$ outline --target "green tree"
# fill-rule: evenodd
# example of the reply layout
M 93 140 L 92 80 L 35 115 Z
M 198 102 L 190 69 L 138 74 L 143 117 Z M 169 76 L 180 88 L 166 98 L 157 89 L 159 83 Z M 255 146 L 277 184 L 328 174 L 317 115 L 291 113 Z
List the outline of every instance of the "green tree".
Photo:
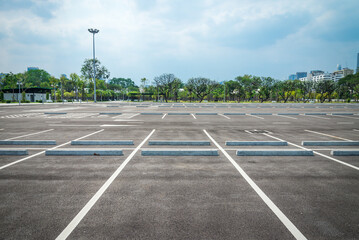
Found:
M 207 78 L 199 77 L 197 78 L 190 78 L 187 83 L 187 86 L 192 89 L 194 94 L 198 97 L 200 103 L 201 102 L 202 102 L 206 96 L 207 97 L 218 85 L 218 83 L 214 81 Z
M 159 76 L 154 78 L 154 83 L 158 90 L 159 94 L 163 96 L 166 102 L 168 102 L 169 99 L 173 88 L 175 83 L 176 77 L 173 75 L 175 74 L 163 74 Z
M 315 83 L 315 87 L 316 93 L 317 93 L 321 103 L 323 103 L 327 98 L 330 102 L 331 100 L 331 96 L 334 91 L 335 91 L 336 87 L 336 85 L 334 81 L 332 80 L 321 80 Z
M 110 77 L 110 73 L 105 66 L 101 66 L 101 62 L 96 58 L 95 59 L 95 66 L 96 74 L 95 78 L 98 79 L 107 79 Z M 87 79 L 92 79 L 93 77 L 93 59 L 85 59 L 81 69 L 81 74 Z
M 75 73 L 71 73 L 70 76 L 70 81 L 74 87 L 75 89 L 76 96 L 77 102 L 79 98 L 78 97 L 78 90 L 80 86 L 80 81 L 81 81 L 79 76 Z

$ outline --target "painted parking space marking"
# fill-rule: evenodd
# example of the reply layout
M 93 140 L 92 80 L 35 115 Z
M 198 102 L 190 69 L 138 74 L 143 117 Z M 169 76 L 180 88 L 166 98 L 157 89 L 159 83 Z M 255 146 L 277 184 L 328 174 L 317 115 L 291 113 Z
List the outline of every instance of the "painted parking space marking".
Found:
M 323 117 L 311 115 L 301 115 L 307 117 L 311 117 L 315 118 L 322 119 L 330 120 L 330 118 Z
M 316 131 L 308 130 L 304 130 L 304 131 L 316 134 L 330 137 L 346 141 L 354 141 L 352 140 L 351 140 L 344 138 L 328 134 L 322 133 Z
M 42 152 L 37 153 L 21 159 L 10 163 L 2 166 L 1 165 L 0 170 L 1 170 L 8 167 L 13 165 L 24 161 L 30 159 L 34 157 L 45 153 L 45 151 L 40 151 Z M 100 130 L 95 132 L 73 140 L 74 141 L 80 140 L 84 138 L 88 137 L 101 132 L 105 130 L 103 129 Z M 71 143 L 71 141 L 69 141 L 67 142 L 52 148 L 47 149 L 47 150 L 51 150 L 56 149 Z
M 248 116 L 260 119 L 265 120 L 263 119 L 265 118 L 254 115 L 246 114 L 246 116 Z
M 67 238 L 81 221 L 87 214 L 96 203 L 111 184 L 121 172 L 128 163 L 134 156 L 138 151 L 147 141 L 152 135 L 155 131 L 155 129 L 153 129 L 149 135 L 142 141 L 120 166 L 111 176 L 104 184 L 96 193 L 86 204 L 75 217 L 60 234 L 56 239 L 57 240 L 62 240 L 67 239 Z
M 279 219 L 297 240 L 302 240 L 307 239 L 300 231 L 285 215 L 274 203 L 258 186 L 247 174 L 233 159 L 218 143 L 214 140 L 206 130 L 203 130 L 205 133 L 209 138 L 226 157 L 228 159 L 241 175 L 265 203 Z
M 165 113 L 162 117 L 163 120 L 166 116 L 168 114 L 166 113 Z
M 286 118 L 293 119 L 297 120 L 299 118 L 291 117 L 292 116 L 287 116 L 275 114 L 275 116 L 282 117 Z
M 195 120 L 196 119 L 197 119 L 195 115 L 193 113 L 191 114 Z
M 222 114 L 218 114 L 218 115 L 223 117 L 227 119 L 229 119 L 231 118 Z
M 29 134 L 16 137 L 5 139 L 5 141 L 12 140 L 24 137 L 35 135 L 47 132 L 54 130 L 55 129 L 49 129 L 47 130 L 46 130 L 34 133 Z
M 323 157 L 339 163 L 354 169 L 357 170 L 359 170 L 359 167 L 357 167 L 353 165 L 347 163 L 334 158 L 318 152 L 311 149 L 306 148 L 290 142 L 287 143 L 289 144 L 296 147 L 306 150 L 312 150 L 314 154 L 315 154 L 319 155 Z M 276 139 L 280 141 L 286 141 L 279 138 L 272 136 L 268 134 L 264 133 L 263 135 L 265 135 L 274 139 Z
M 354 124 L 354 122 L 337 122 L 337 124 L 343 124 L 341 125 L 350 124 Z
M 354 119 L 359 120 L 359 118 L 349 116 L 335 115 L 331 115 L 334 117 L 339 117 L 343 118 Z

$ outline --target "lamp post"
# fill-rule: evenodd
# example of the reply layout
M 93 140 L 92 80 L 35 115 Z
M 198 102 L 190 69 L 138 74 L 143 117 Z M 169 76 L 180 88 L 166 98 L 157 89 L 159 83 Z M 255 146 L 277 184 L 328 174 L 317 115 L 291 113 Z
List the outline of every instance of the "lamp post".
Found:
M 95 34 L 99 32 L 99 30 L 95 29 L 91 29 L 93 28 L 87 30 L 89 31 L 89 32 L 93 34 L 93 72 L 94 88 L 94 100 L 95 104 L 97 102 L 96 99 L 96 78 L 95 61 Z
M 23 84 L 19 81 L 18 80 L 17 85 L 19 85 L 19 89 L 18 96 L 19 105 L 21 105 L 20 92 L 20 85 L 21 85 Z

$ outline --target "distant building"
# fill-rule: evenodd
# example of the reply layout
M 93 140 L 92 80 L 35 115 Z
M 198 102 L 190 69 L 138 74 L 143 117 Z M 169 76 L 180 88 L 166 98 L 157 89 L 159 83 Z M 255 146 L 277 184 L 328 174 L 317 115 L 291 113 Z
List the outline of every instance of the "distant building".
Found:
M 347 68 L 343 68 L 343 69 L 335 71 L 334 73 L 333 71 L 334 80 L 336 80 L 336 81 L 342 78 L 347 76 L 348 75 L 354 74 L 354 70 Z
M 337 71 L 343 70 L 342 69 L 342 68 L 341 64 L 337 64 Z
M 307 77 L 307 72 L 297 72 L 296 75 L 296 79 L 301 79 L 299 78 Z
M 31 102 L 42 101 L 46 101 L 46 93 L 50 93 L 51 93 L 51 88 L 41 88 L 33 87 L 35 88 L 30 88 L 21 90 L 19 94 L 19 88 L 11 89 L 3 89 L 4 95 L 4 100 L 12 100 L 19 101 L 19 99 L 22 100 L 22 91 L 26 92 L 25 93 L 25 100 L 27 100 Z M 51 96 L 51 94 L 50 94 L 50 98 Z
M 67 78 L 67 75 L 65 74 L 61 74 L 61 77 Z
M 37 67 L 29 67 L 28 66 L 27 71 L 34 70 L 39 70 L 39 68 Z
M 288 80 L 296 80 L 297 78 L 296 79 L 296 74 L 291 74 L 290 76 L 289 74 Z

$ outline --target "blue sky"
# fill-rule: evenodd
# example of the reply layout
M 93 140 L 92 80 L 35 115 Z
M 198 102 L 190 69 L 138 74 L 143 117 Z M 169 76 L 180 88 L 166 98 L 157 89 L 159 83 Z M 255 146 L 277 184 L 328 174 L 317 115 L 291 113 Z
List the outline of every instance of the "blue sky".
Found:
M 237 76 L 247 74 L 285 79 L 292 73 L 317 69 L 330 72 L 334 71 L 337 64 L 354 69 L 356 68 L 356 55 L 359 51 L 359 0 L 353 0 L 224 0 L 47 0 L 0 0 L 0 72 L 24 72 L 28 66 L 37 66 L 58 77 L 62 74 L 79 73 L 84 59 L 92 57 L 92 38 L 87 28 L 97 28 L 101 30 L 96 36 L 96 55 L 111 73 L 111 77 L 120 77 L 131 78 L 138 84 L 143 76 L 151 80 L 162 73 L 173 73 L 185 82 L 191 77 L 206 77 L 219 81 L 234 79 Z

